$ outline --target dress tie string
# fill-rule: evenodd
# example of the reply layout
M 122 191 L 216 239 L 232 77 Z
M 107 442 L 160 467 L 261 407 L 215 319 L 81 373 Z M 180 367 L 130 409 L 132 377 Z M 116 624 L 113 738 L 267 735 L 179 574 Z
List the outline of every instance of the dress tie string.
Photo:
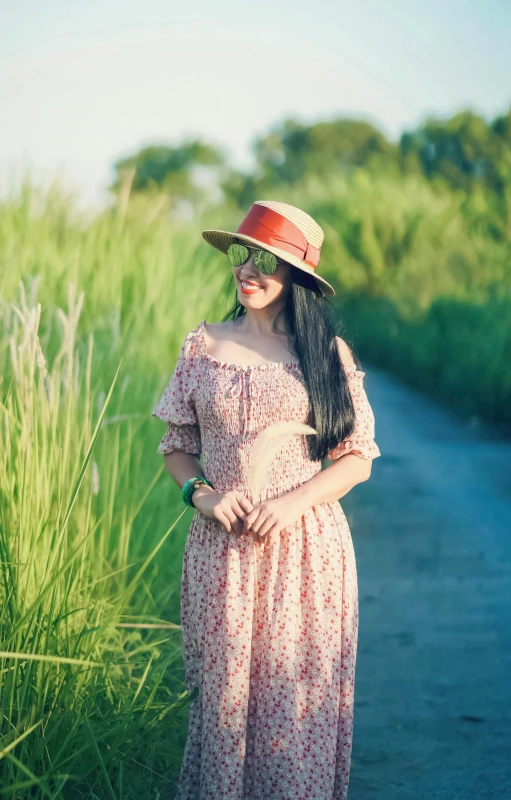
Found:
M 235 372 L 233 378 L 231 385 L 227 390 L 225 396 L 228 398 L 236 398 L 241 396 L 243 399 L 242 403 L 243 409 L 243 427 L 242 429 L 245 434 L 248 430 L 248 416 L 250 400 L 259 396 L 259 391 L 257 385 L 253 380 L 253 374 L 251 370 L 246 370 L 242 369 Z

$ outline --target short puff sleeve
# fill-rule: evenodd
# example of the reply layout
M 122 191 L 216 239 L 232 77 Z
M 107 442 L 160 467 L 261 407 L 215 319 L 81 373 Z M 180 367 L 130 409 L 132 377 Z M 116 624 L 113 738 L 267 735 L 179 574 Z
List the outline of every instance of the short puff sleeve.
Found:
M 152 412 L 152 416 L 156 416 L 167 423 L 166 431 L 157 448 L 157 453 L 168 454 L 177 450 L 199 456 L 201 452 L 201 436 L 195 406 L 195 393 L 197 386 L 196 375 L 198 358 L 193 331 L 186 336 L 181 348 L 174 370 L 160 400 Z
M 344 370 L 347 377 L 355 412 L 355 427 L 353 433 L 347 437 L 328 453 L 329 460 L 335 460 L 346 454 L 351 453 L 365 459 L 374 459 L 382 454 L 374 440 L 375 432 L 375 418 L 363 384 L 365 372 L 358 370 L 354 364 L 344 364 Z

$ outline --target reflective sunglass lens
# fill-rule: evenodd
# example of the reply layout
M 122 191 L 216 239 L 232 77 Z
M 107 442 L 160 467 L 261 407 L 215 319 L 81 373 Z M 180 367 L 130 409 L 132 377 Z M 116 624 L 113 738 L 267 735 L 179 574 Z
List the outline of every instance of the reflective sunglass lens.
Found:
M 261 250 L 256 250 L 254 253 L 254 262 L 258 270 L 263 273 L 268 275 L 272 274 L 276 271 L 277 263 L 277 258 L 272 252 Z
M 230 264 L 235 267 L 240 266 L 248 260 L 250 254 L 249 250 L 246 246 L 236 243 L 232 243 L 227 250 L 227 254 Z
M 246 262 L 252 252 L 254 259 L 254 263 L 258 270 L 264 274 L 272 275 L 276 270 L 278 262 L 276 255 L 268 251 L 254 248 L 249 248 L 243 244 L 233 243 L 228 247 L 227 254 L 231 266 L 236 267 L 240 266 Z

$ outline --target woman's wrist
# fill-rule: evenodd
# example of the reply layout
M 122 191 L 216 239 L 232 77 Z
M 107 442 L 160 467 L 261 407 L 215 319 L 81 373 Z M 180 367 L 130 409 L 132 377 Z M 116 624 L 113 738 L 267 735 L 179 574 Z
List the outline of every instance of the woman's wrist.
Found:
M 201 497 L 208 493 L 216 491 L 212 487 L 207 484 L 201 484 L 193 493 L 191 496 L 192 503 L 196 506 L 196 502 L 201 499 Z
M 203 475 L 198 475 L 186 480 L 181 489 L 181 495 L 185 504 L 191 507 L 194 507 L 194 503 L 191 496 L 203 485 L 207 485 L 212 487 L 212 483 Z
M 321 504 L 324 500 L 324 492 L 318 480 L 312 478 L 307 480 L 299 486 L 295 488 L 292 492 L 295 495 L 296 499 L 304 511 L 313 506 Z

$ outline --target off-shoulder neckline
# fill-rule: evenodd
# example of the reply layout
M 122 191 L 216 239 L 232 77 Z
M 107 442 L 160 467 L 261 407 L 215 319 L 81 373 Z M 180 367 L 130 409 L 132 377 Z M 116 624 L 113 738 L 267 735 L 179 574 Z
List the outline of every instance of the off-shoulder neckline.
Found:
M 206 320 L 204 319 L 199 323 L 195 329 L 201 355 L 212 364 L 225 369 L 260 369 L 277 370 L 295 366 L 301 369 L 300 361 L 296 359 L 284 361 L 280 361 L 264 362 L 260 364 L 240 364 L 227 362 L 210 355 L 207 351 L 205 336 L 205 326 Z M 355 364 L 344 365 L 344 371 L 364 377 L 365 372 L 357 368 Z
M 265 362 L 258 364 L 240 364 L 227 362 L 210 355 L 207 351 L 205 336 L 205 326 L 206 320 L 202 320 L 196 328 L 200 344 L 200 348 L 202 356 L 214 364 L 225 369 L 267 369 L 272 370 L 281 369 L 290 366 L 300 366 L 299 360 L 275 361 Z

